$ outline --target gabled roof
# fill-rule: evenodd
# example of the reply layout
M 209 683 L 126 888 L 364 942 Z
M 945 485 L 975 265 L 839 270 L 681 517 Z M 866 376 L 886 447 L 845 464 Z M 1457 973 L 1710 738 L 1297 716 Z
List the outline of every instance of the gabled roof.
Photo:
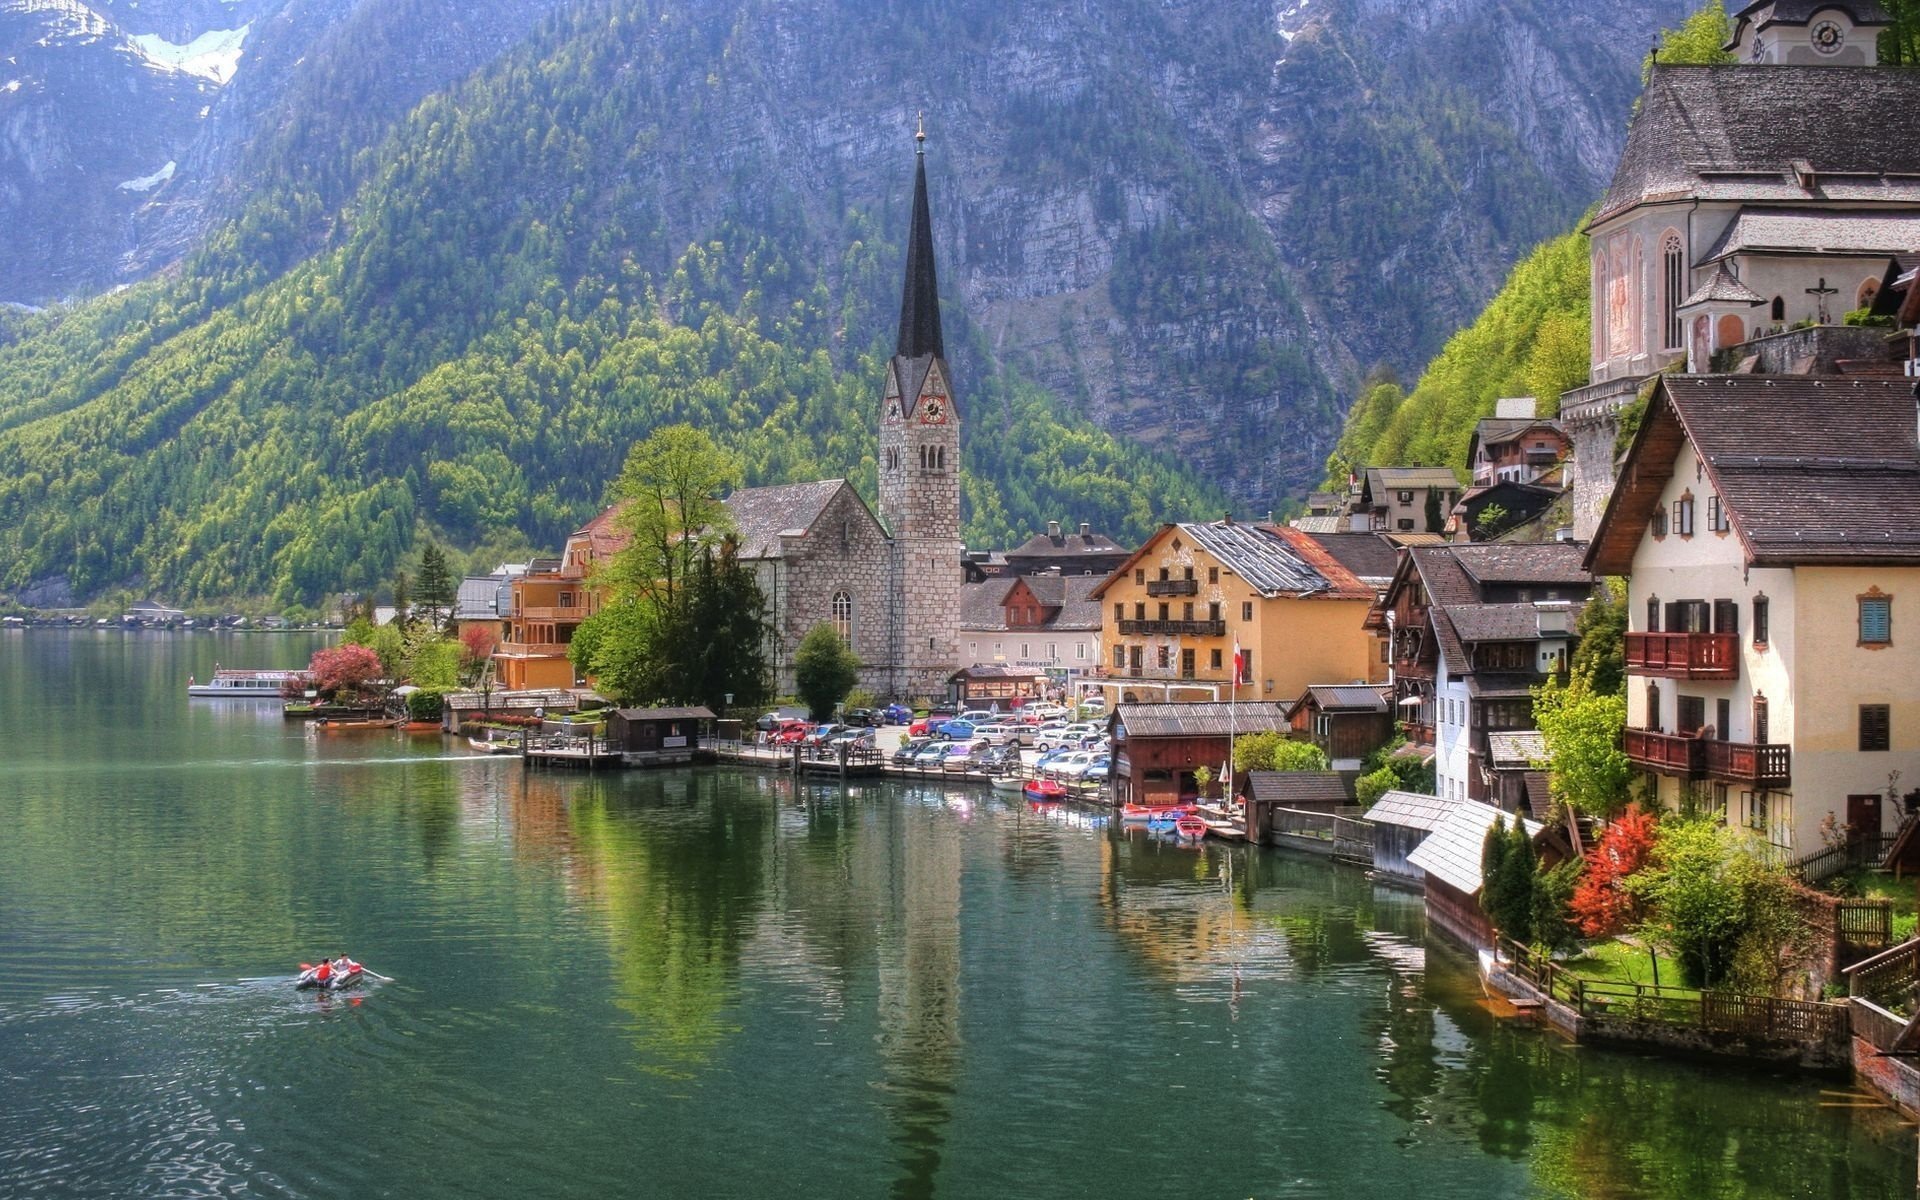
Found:
M 1712 277 L 1684 299 L 1676 309 L 1682 311 L 1710 303 L 1744 304 L 1748 306 L 1755 306 L 1765 303 L 1765 299 L 1735 277 L 1724 262 L 1719 263 Z
M 1539 731 L 1503 731 L 1488 733 L 1489 759 L 1494 768 L 1531 767 L 1550 758 L 1543 736 Z
M 1916 446 L 1916 412 L 1911 380 L 1897 378 L 1727 375 L 1660 377 L 1586 558 L 1590 568 L 1602 574 L 1626 574 L 1683 447 L 1692 445 L 1707 473 L 1700 492 L 1719 494 L 1750 566 L 1920 561 L 1920 446 Z
M 1457 489 L 1460 485 L 1457 477 L 1451 469 L 1443 467 L 1373 467 L 1366 470 L 1363 494 L 1369 501 L 1378 502 L 1379 495 L 1385 491 L 1428 488 Z
M 1539 609 L 1534 603 L 1487 603 L 1449 606 L 1447 612 L 1461 641 L 1469 643 L 1492 641 L 1526 641 L 1541 640 Z M 1567 624 L 1571 630 L 1571 618 Z
M 1306 806 L 1319 809 L 1349 805 L 1353 801 L 1339 774 L 1331 771 L 1254 771 L 1248 773 L 1250 795 L 1254 800 L 1284 807 Z
M 1290 728 L 1283 705 L 1269 702 L 1197 702 L 1193 703 L 1122 703 L 1116 709 L 1116 719 L 1130 737 L 1217 736 L 1254 732 L 1285 731 Z
M 1583 565 L 1584 546 L 1571 542 L 1524 544 L 1476 544 L 1451 547 L 1462 569 L 1470 579 L 1481 585 L 1498 584 L 1552 586 L 1591 586 L 1593 578 Z
M 1356 578 L 1368 581 L 1384 581 L 1391 578 L 1398 564 L 1399 550 L 1390 542 L 1373 532 L 1339 532 L 1339 525 L 1345 518 L 1331 517 L 1326 519 L 1336 523 L 1332 532 L 1321 532 L 1302 525 L 1294 526 L 1305 533 L 1329 555 Z
M 1355 712 L 1372 713 L 1386 713 L 1390 706 L 1386 685 L 1338 684 L 1328 685 L 1309 685 L 1298 701 L 1288 709 L 1290 717 L 1309 701 L 1323 713 Z
M 1712 247 L 1698 260 L 1697 267 L 1743 253 L 1872 257 L 1911 252 L 1920 247 L 1920 212 L 1887 213 L 1883 212 L 1812 211 L 1763 207 L 1743 207 Z
M 1164 525 L 1089 594 L 1096 600 L 1103 595 L 1107 586 L 1126 576 L 1137 562 L 1165 540 L 1176 536 L 1206 552 L 1268 599 L 1284 596 L 1338 599 L 1371 598 L 1373 593 L 1338 562 L 1310 536 L 1292 528 L 1224 521 Z
M 1365 812 L 1365 819 L 1376 824 L 1424 830 L 1431 830 L 1438 827 L 1462 801 L 1446 799 L 1437 796 L 1392 789 L 1383 795 Z
M 1078 575 L 1064 577 L 1061 608 L 1049 624 L 1050 628 L 1065 630 L 1098 630 L 1102 628 L 1103 619 L 1100 603 L 1091 596 L 1103 580 L 1100 576 Z
M 812 482 L 747 488 L 735 491 L 724 501 L 738 533 L 738 557 L 743 560 L 778 558 L 782 552 L 780 539 L 783 534 L 803 535 L 810 531 L 837 493 L 850 486 L 843 478 Z
M 462 579 L 457 590 L 454 614 L 455 620 L 489 620 L 501 615 L 502 592 L 510 587 L 511 579 L 505 575 L 469 576 Z
M 1004 603 L 1007 596 L 1017 582 L 1017 577 L 999 577 L 976 583 L 964 583 L 961 588 L 960 630 L 976 632 L 1000 632 L 1007 628 Z
M 1055 535 L 1048 533 L 1038 534 L 1014 549 L 1007 551 L 1005 556 L 1009 561 L 1025 558 L 1068 558 L 1074 555 L 1105 556 L 1122 555 L 1128 553 L 1125 547 L 1102 534 L 1089 530 L 1085 534 L 1075 529 Z
M 690 707 L 630 708 L 616 709 L 619 716 L 629 721 L 677 720 L 714 720 L 716 716 L 711 710 L 703 706 Z
M 1594 219 L 1595 225 L 1642 203 L 1691 199 L 1783 202 L 1854 201 L 1920 203 L 1920 73 L 1874 67 L 1758 65 L 1685 66 L 1654 65 L 1612 181 Z M 1803 187 L 1792 167 L 1798 159 L 1815 170 L 1815 191 Z
M 1512 819 L 1498 809 L 1477 801 L 1461 801 L 1417 848 L 1406 857 L 1408 863 L 1466 895 L 1472 895 L 1482 887 L 1481 856 L 1487 833 L 1498 818 L 1511 825 Z M 1537 837 L 1544 827 L 1530 820 L 1525 822 L 1528 835 Z

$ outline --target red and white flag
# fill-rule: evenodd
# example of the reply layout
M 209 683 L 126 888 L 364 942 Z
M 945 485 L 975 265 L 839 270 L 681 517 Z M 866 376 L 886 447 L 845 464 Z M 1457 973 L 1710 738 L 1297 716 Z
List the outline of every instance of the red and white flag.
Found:
M 1235 684 L 1243 678 L 1245 669 L 1245 659 L 1236 635 L 1233 650 L 1233 680 Z

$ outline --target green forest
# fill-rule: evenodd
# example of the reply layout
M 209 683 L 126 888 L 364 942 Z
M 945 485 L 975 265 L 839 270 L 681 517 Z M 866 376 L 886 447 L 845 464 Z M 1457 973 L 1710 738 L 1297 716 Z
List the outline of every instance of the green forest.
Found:
M 648 154 L 658 97 L 602 82 L 632 69 L 635 44 L 664 59 L 677 52 L 671 36 L 649 35 L 641 6 L 611 5 L 568 13 L 507 64 L 420 105 L 372 150 L 354 148 L 365 131 L 299 122 L 258 162 L 266 178 L 243 213 L 173 274 L 86 304 L 0 321 L 0 594 L 63 576 L 81 601 L 135 586 L 178 601 L 259 600 L 287 608 L 378 585 L 428 536 L 471 550 L 552 549 L 600 506 L 629 446 L 664 423 L 694 423 L 741 457 L 748 485 L 845 475 L 873 496 L 877 399 L 898 292 L 904 221 L 849 206 L 829 239 L 843 248 L 835 261 L 808 260 L 801 207 L 776 182 L 743 188 L 723 221 L 672 249 Z M 1087 521 L 1121 539 L 1139 538 L 1161 518 L 1217 513 L 1225 502 L 1186 470 L 1057 410 L 1046 392 L 1003 367 L 958 377 L 965 431 L 965 538 L 978 547 L 1021 541 L 1049 519 Z M 994 361 L 949 303 L 949 348 L 964 365 Z M 912 164 L 903 145 L 899 187 L 904 200 Z

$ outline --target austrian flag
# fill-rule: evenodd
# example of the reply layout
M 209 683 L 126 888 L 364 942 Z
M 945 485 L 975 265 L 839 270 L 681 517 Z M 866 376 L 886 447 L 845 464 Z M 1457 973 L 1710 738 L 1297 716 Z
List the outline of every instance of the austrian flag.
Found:
M 1237 682 L 1244 677 L 1245 670 L 1245 662 L 1244 655 L 1236 637 L 1233 649 L 1233 681 Z

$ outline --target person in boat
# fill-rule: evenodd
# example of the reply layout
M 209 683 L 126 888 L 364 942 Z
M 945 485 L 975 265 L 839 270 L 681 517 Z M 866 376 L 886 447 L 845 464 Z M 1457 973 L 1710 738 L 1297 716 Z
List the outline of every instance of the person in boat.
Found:
M 333 971 L 330 961 L 322 956 L 319 961 L 313 969 L 312 978 L 317 985 L 323 988 L 327 987 L 331 979 Z
M 334 975 L 343 976 L 350 973 L 352 969 L 358 965 L 344 952 L 340 952 L 330 964 Z

